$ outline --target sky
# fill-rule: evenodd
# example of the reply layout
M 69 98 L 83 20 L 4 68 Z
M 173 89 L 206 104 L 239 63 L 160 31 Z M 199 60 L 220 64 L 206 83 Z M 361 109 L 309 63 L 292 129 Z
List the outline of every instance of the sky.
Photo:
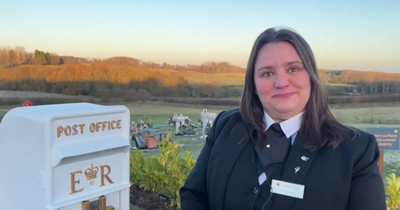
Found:
M 211 61 L 226 62 L 245 67 L 255 40 L 260 33 L 270 27 L 289 27 L 301 34 L 311 46 L 316 58 L 318 68 L 329 69 L 344 69 L 369 70 L 400 73 L 400 0 L 357 0 L 353 1 L 337 0 L 333 1 L 295 0 L 270 1 L 264 0 L 203 0 L 199 1 L 165 0 L 140 1 L 136 0 L 71 0 L 65 1 L 43 0 L 0 0 L 0 46 L 23 46 L 28 51 L 40 50 L 58 54 L 100 59 L 116 56 L 124 56 L 133 57 L 144 61 L 163 62 L 174 64 L 199 64 Z

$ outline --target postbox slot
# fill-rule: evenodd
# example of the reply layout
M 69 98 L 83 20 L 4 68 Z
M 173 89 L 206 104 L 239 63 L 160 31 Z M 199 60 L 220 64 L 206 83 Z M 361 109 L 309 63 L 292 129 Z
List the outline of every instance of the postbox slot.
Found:
M 85 161 L 95 159 L 101 157 L 107 157 L 120 153 L 129 153 L 130 151 L 130 149 L 126 147 L 118 147 L 116 148 L 110 148 L 112 149 L 107 148 L 107 149 L 91 153 L 78 155 L 76 156 L 71 156 L 62 158 L 55 168 L 63 165 L 73 163 L 79 161 Z
M 127 139 L 120 136 L 109 136 L 111 137 L 98 138 L 90 140 L 82 141 L 83 142 L 78 141 L 68 142 L 69 143 L 56 144 L 54 145 L 52 163 L 52 167 L 55 167 L 59 165 L 63 159 L 75 157 L 107 150 L 110 150 L 118 148 L 130 148 L 129 142 Z

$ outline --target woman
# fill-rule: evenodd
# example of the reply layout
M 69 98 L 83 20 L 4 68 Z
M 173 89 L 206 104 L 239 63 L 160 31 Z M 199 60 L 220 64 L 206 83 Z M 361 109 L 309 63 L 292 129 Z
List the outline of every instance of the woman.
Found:
M 270 28 L 263 32 L 256 40 L 251 53 L 247 68 L 244 90 L 239 109 L 224 111 L 218 115 L 210 131 L 203 149 L 194 168 L 180 192 L 182 210 L 248 210 L 252 209 L 259 210 L 386 210 L 384 187 L 377 163 L 379 156 L 379 150 L 375 137 L 363 131 L 348 127 L 335 120 L 328 107 L 327 94 L 318 75 L 316 63 L 310 47 L 302 37 L 294 32 L 286 29 L 277 30 Z

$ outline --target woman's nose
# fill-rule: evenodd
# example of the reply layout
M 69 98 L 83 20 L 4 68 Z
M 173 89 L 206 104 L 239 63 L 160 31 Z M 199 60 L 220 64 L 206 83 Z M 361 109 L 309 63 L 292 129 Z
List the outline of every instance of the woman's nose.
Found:
M 287 74 L 286 74 L 282 72 L 279 72 L 274 75 L 275 78 L 274 83 L 274 87 L 277 88 L 284 88 L 288 86 L 289 86 L 290 82 Z

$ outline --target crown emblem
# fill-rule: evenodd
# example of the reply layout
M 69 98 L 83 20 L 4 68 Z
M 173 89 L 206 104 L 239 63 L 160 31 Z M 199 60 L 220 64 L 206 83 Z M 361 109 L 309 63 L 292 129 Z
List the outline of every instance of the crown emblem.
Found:
M 94 183 L 93 178 L 94 180 L 97 176 L 98 168 L 97 166 L 93 166 L 93 162 L 90 167 L 85 170 L 85 174 L 86 178 L 89 182 L 90 185 L 93 185 Z

